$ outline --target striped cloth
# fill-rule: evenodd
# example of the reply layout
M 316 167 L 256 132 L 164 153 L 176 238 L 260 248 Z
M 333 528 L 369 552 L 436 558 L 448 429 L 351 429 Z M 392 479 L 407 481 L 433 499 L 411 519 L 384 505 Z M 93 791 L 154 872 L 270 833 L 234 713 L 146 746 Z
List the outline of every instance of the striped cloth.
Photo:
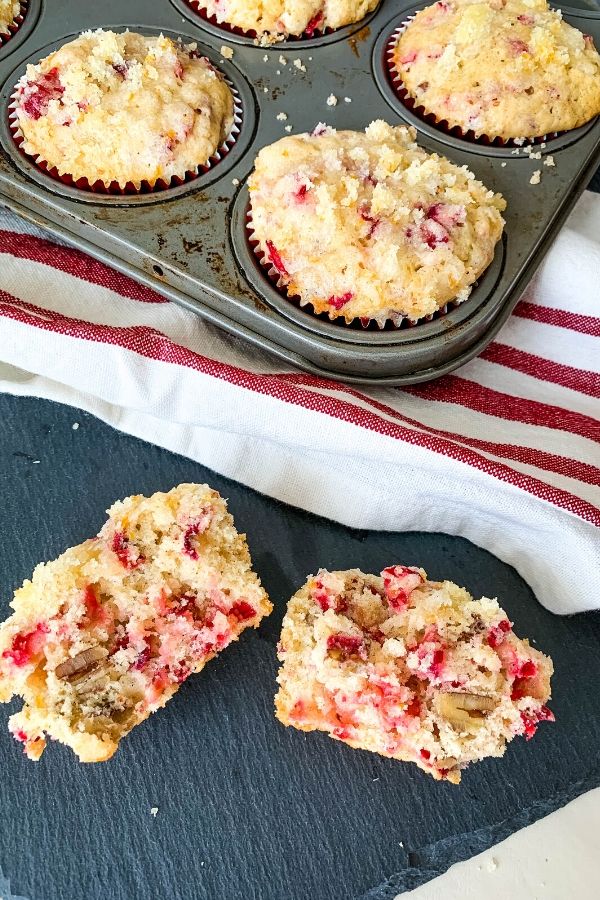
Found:
M 582 197 L 535 280 L 504 328 L 479 358 L 435 382 L 406 388 L 357 388 L 305 374 L 223 332 L 77 250 L 59 244 L 9 212 L 0 210 L 0 390 L 55 399 L 91 412 L 119 428 L 200 461 L 212 469 L 277 498 L 359 528 L 441 531 L 466 537 L 515 566 L 545 606 L 559 614 L 600 607 L 600 551 L 600 197 L 588 192 Z

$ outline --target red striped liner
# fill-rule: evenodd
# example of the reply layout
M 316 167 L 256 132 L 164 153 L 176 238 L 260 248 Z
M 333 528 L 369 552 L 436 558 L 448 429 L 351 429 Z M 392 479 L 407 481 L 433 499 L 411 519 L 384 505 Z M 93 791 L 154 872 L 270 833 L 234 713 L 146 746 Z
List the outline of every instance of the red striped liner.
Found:
M 12 22 L 8 24 L 7 31 L 0 31 L 0 48 L 8 42 L 12 36 L 16 33 L 23 23 L 27 12 L 28 4 L 28 0 L 21 0 L 19 13 L 15 17 Z
M 583 314 L 574 313 L 566 310 L 553 308 L 521 300 L 513 311 L 513 315 L 541 323 L 563 328 L 596 337 L 600 337 L 600 318 Z
M 489 459 L 476 450 L 437 434 L 412 428 L 403 423 L 384 419 L 373 410 L 361 408 L 347 400 L 304 388 L 287 377 L 259 374 L 208 358 L 180 346 L 156 330 L 145 326 L 117 327 L 84 322 L 22 302 L 5 292 L 0 292 L 0 314 L 19 322 L 45 330 L 85 340 L 118 346 L 151 359 L 187 367 L 237 386 L 351 423 L 371 431 L 404 441 L 463 463 L 569 512 L 600 527 L 600 509 L 577 495 L 549 484 L 531 475 L 520 472 L 501 462 Z M 352 394 L 352 388 L 308 376 L 299 376 L 312 386 L 340 390 Z M 362 395 L 354 392 L 363 401 Z

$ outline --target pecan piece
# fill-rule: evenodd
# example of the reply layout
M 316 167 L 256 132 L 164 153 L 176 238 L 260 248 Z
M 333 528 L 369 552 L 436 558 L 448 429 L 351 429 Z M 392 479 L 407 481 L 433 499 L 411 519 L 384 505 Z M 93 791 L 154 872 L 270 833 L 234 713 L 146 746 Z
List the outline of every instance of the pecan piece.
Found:
M 497 705 L 495 700 L 488 696 L 469 693 L 438 693 L 435 698 L 434 703 L 436 711 L 440 716 L 446 719 L 455 727 L 461 728 L 474 726 L 478 727 L 482 724 L 486 714 L 494 709 Z
M 108 650 L 104 647 L 96 646 L 80 652 L 76 656 L 69 659 L 58 665 L 55 670 L 56 676 L 61 679 L 70 679 L 74 676 L 80 676 L 94 668 L 98 662 L 108 656 Z

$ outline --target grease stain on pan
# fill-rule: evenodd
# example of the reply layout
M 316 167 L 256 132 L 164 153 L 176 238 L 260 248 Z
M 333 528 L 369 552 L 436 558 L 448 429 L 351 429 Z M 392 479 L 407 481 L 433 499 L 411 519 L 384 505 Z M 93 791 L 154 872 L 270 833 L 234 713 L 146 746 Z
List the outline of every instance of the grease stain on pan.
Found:
M 369 37 L 371 33 L 370 26 L 366 25 L 355 34 L 348 39 L 348 42 L 353 53 L 358 58 L 360 58 L 360 51 L 359 44 L 366 41 Z

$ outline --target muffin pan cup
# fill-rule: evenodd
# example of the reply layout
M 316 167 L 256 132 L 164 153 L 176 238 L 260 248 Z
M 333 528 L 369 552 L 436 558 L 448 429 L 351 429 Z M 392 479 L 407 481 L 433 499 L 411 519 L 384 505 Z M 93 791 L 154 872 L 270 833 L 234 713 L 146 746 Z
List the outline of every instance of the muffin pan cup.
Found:
M 91 7 L 71 0 L 31 0 L 24 23 L 10 41 L 0 47 L 0 202 L 210 321 L 276 354 L 283 360 L 318 375 L 356 383 L 399 385 L 425 381 L 453 370 L 483 350 L 507 318 L 578 197 L 600 163 L 600 124 L 599 120 L 530 148 L 543 157 L 532 160 L 523 148 L 487 146 L 447 132 L 421 119 L 403 104 L 391 83 L 384 53 L 391 35 L 407 17 L 425 5 L 383 0 L 378 10 L 360 23 L 323 36 L 279 42 L 269 48 L 205 22 L 184 0 L 130 0 L 126 12 L 116 0 L 100 0 Z M 290 124 L 294 133 L 312 130 L 319 120 L 339 129 L 363 129 L 377 117 L 396 125 L 415 125 L 420 145 L 472 170 L 489 189 L 501 192 L 507 200 L 505 233 L 492 262 L 468 300 L 434 319 L 409 327 L 379 330 L 326 321 L 293 302 L 273 284 L 257 259 L 248 238 L 247 219 L 249 207 L 246 181 L 259 148 L 284 136 Z M 178 34 L 184 42 L 196 41 L 232 82 L 240 97 L 244 117 L 236 141 L 219 163 L 189 182 L 146 194 L 118 195 L 96 193 L 56 181 L 19 150 L 9 129 L 10 98 L 27 62 L 35 62 L 82 30 L 99 27 Z M 562 7 L 565 18 L 600 44 L 600 11 Z M 529 184 L 533 173 L 540 170 L 540 184 Z M 234 50 L 230 60 L 220 52 L 224 46 Z M 554 158 L 554 168 L 543 164 L 548 154 Z M 330 94 L 337 98 L 337 105 L 326 104 Z

